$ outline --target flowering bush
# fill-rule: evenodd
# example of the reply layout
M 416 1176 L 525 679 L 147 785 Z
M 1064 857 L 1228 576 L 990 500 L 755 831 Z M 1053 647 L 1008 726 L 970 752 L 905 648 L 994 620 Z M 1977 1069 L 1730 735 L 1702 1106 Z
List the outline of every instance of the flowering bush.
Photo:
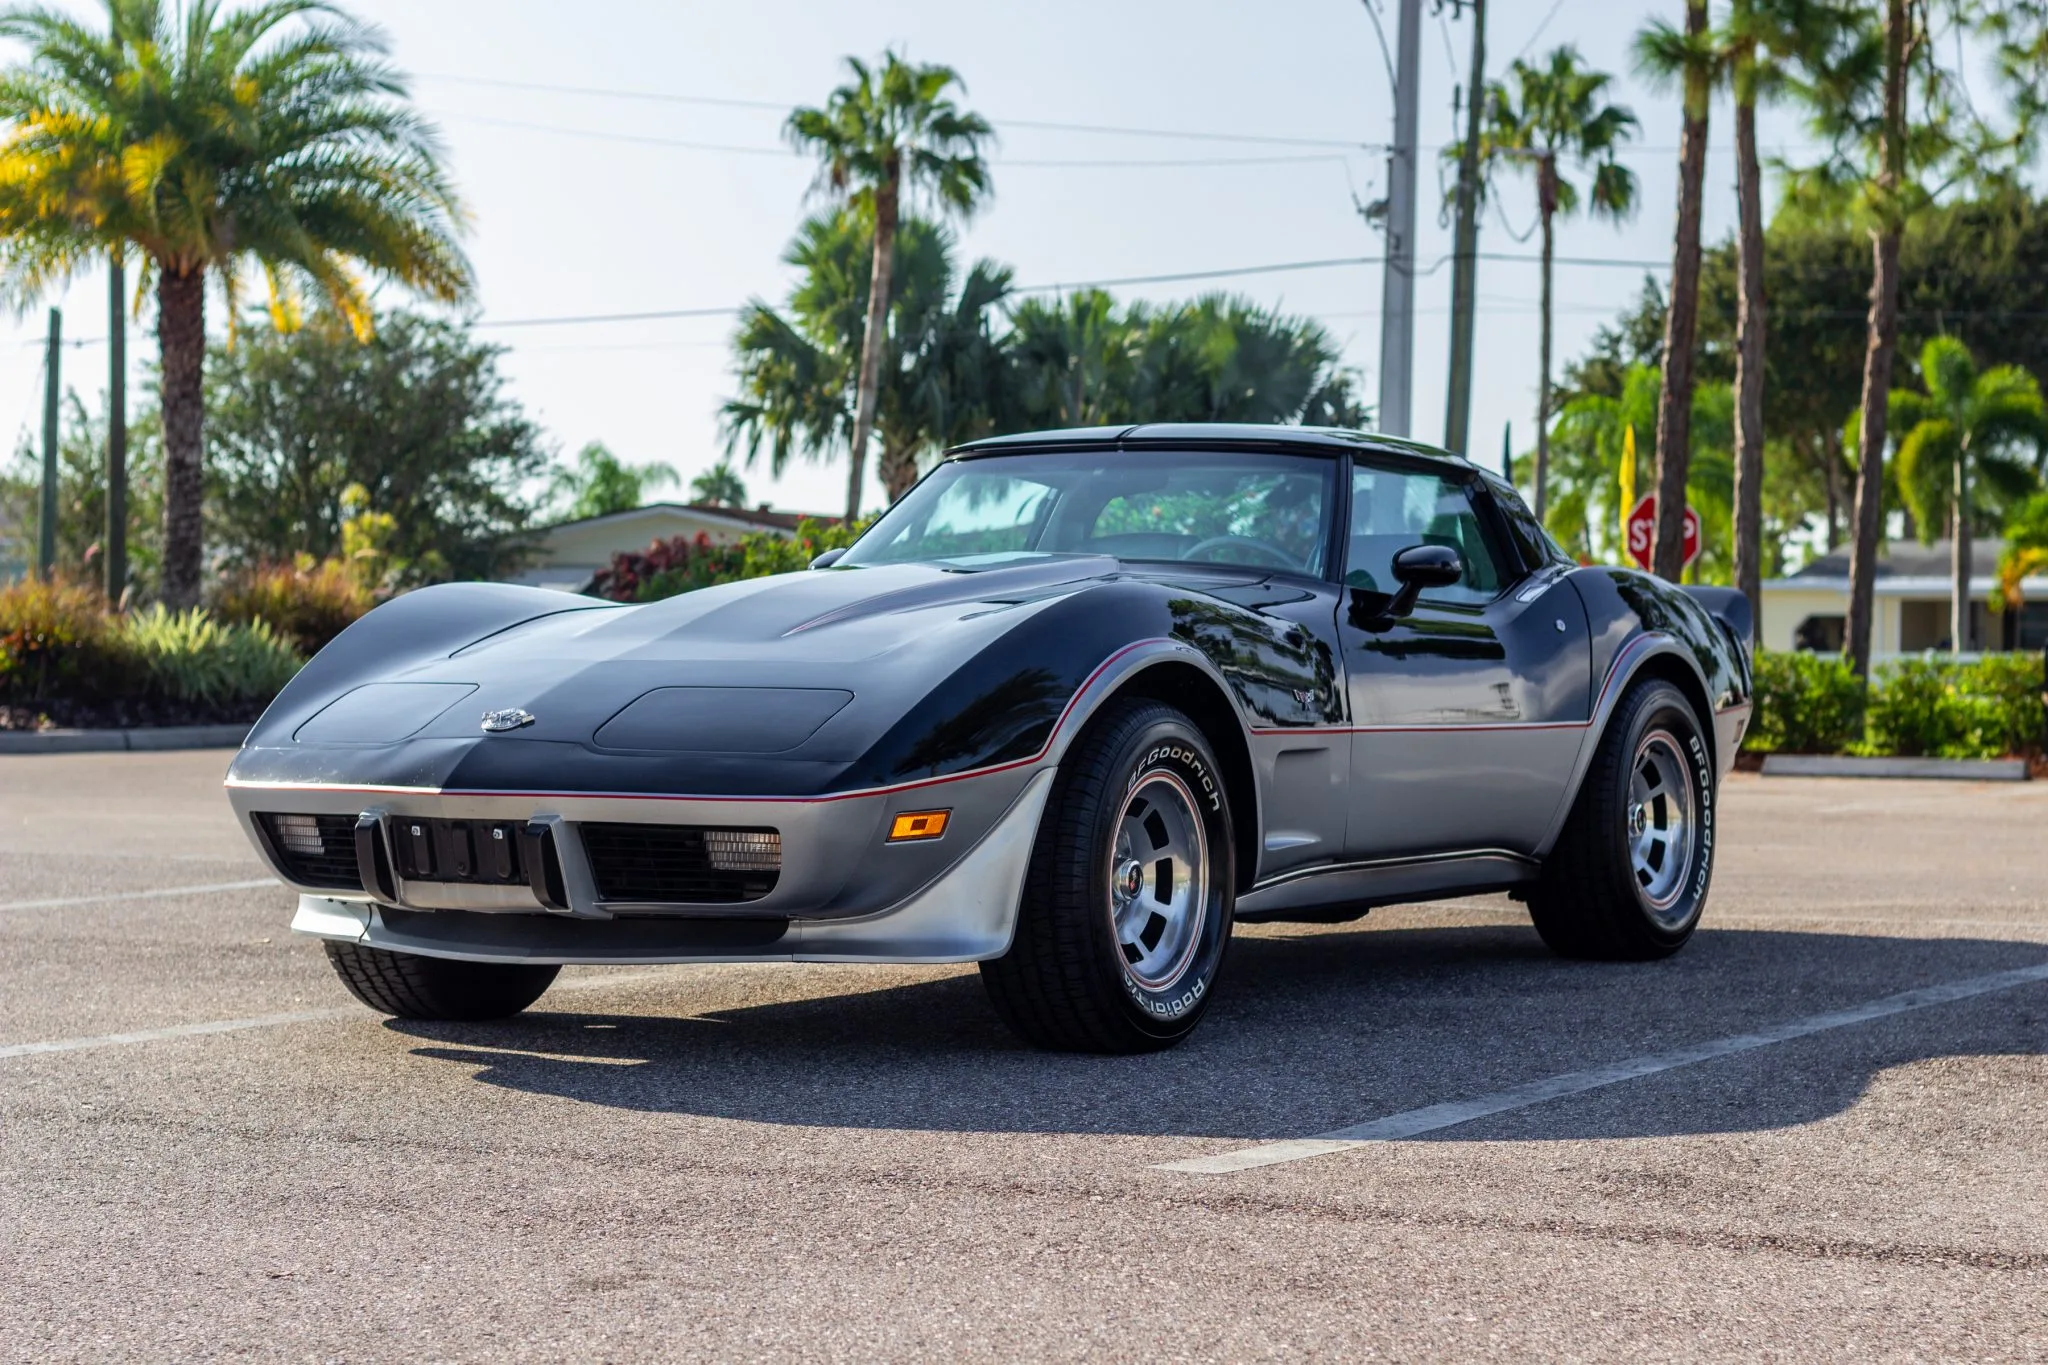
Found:
M 622 602 L 647 602 L 718 584 L 804 569 L 824 551 L 849 546 L 865 526 L 853 527 L 804 519 L 791 538 L 757 531 L 730 543 L 714 543 L 702 531 L 694 537 L 674 537 L 653 542 L 646 551 L 615 553 L 610 568 L 600 572 L 586 590 L 588 594 Z

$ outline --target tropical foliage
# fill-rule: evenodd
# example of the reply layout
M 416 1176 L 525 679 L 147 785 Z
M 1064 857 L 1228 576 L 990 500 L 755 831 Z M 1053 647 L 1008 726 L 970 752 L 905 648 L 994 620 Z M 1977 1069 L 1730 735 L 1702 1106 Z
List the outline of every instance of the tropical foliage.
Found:
M 1533 508 L 1540 518 L 1547 510 L 1552 374 L 1553 270 L 1556 220 L 1573 216 L 1583 202 L 1591 215 L 1619 222 L 1634 213 L 1637 180 L 1616 156 L 1640 125 L 1629 108 L 1605 102 L 1611 76 L 1584 68 L 1576 48 L 1566 45 L 1555 49 L 1541 66 L 1515 60 L 1507 82 L 1489 86 L 1479 149 L 1484 164 L 1528 172 L 1535 178 L 1541 247 L 1540 346 L 1536 457 L 1533 472 Z M 1591 176 L 1585 196 L 1564 172 L 1564 162 L 1588 168 Z
M 984 150 L 994 137 L 987 121 L 956 106 L 948 92 L 965 86 L 949 66 L 911 64 L 890 50 L 876 69 L 850 56 L 845 62 L 852 79 L 834 90 L 822 108 L 797 108 L 784 129 L 791 145 L 816 157 L 819 169 L 814 188 L 850 208 L 871 239 L 869 279 L 854 386 L 854 412 L 848 436 L 849 491 L 845 519 L 858 519 L 869 439 L 878 419 L 889 308 L 895 297 L 891 282 L 899 220 L 905 203 L 927 203 L 944 215 L 965 219 L 985 202 L 992 191 Z
M 252 720 L 301 666 L 301 656 L 266 623 L 231 624 L 200 610 L 172 611 L 159 604 L 127 614 L 110 610 L 96 589 L 63 581 L 24 580 L 0 588 L 0 728 L 90 724 L 178 723 Z
M 1931 542 L 1942 528 L 1951 536 L 1953 563 L 1951 641 L 1956 652 L 1972 650 L 1971 540 L 1991 511 L 2005 512 L 2039 489 L 2043 457 L 2048 454 L 2048 412 L 2036 379 L 2019 366 L 2005 365 L 1980 370 L 1965 344 L 1949 336 L 1929 340 L 1920 356 L 1920 372 L 1926 391 L 1897 390 L 1891 395 L 1888 422 L 1899 438 L 1895 479 L 1924 539 Z
M 746 485 L 727 459 L 694 477 L 689 485 L 693 502 L 723 507 L 745 507 L 748 497 Z
M 261 279 L 278 329 L 296 327 L 309 304 L 330 307 L 361 339 L 371 331 L 370 281 L 382 277 L 444 302 L 467 297 L 471 275 L 454 238 L 463 217 L 430 127 L 405 103 L 405 85 L 386 61 L 382 35 L 317 0 L 279 0 L 231 11 L 216 0 L 104 0 L 104 25 L 95 27 L 49 7 L 16 6 L 0 13 L 0 35 L 28 47 L 28 59 L 0 76 L 0 285 L 17 305 L 31 301 L 117 254 L 141 257 L 144 289 L 156 292 L 161 371 L 165 478 L 161 594 L 175 606 L 195 603 L 201 588 L 205 300 L 210 279 L 222 287 L 232 328 L 251 283 Z
M 990 432 L 1132 420 L 1282 422 L 1357 427 L 1364 419 L 1353 373 L 1341 367 L 1337 345 L 1321 326 L 1218 293 L 1177 305 L 1121 304 L 1103 291 L 1085 290 L 1057 298 L 1013 299 L 1008 268 L 983 260 L 961 276 L 948 230 L 908 217 L 898 232 L 877 401 L 880 471 L 890 499 L 901 496 L 936 452 Z M 858 267 L 869 253 L 870 236 L 855 215 L 842 212 L 810 218 L 784 256 L 800 275 L 783 309 L 755 301 L 743 316 L 734 343 L 739 392 L 724 408 L 727 450 L 752 464 L 764 457 L 777 475 L 793 459 L 842 459 L 851 447 L 869 275 Z
M 564 522 L 613 514 L 643 506 L 649 492 L 678 483 L 676 471 L 666 464 L 628 465 L 617 458 L 604 443 L 593 441 L 583 446 L 573 467 L 558 468 L 550 479 L 555 516 Z

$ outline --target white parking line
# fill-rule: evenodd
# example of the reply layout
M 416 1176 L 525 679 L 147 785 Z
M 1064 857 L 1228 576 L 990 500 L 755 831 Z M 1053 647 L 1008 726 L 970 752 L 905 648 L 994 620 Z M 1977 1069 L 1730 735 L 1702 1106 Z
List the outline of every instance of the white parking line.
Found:
M 282 884 L 272 878 L 224 883 L 194 885 L 125 892 L 114 892 L 74 897 L 0 903 L 0 912 L 54 908 L 185 896 L 273 887 L 282 888 Z
M 32 1055 L 133 1045 L 172 1039 L 320 1021 L 374 1017 L 358 1006 L 323 1010 L 274 1014 L 236 1019 L 205 1021 L 104 1035 L 0 1045 L 0 1059 Z M 578 978 L 551 986 L 549 993 L 595 989 L 638 983 L 661 976 L 664 972 L 654 970 L 596 977 Z
M 112 1034 L 0 1046 L 0 1059 L 48 1053 L 105 1048 L 193 1036 L 342 1018 L 358 1012 L 344 1008 L 317 1011 L 277 1014 L 237 1019 L 209 1021 Z
M 1908 991 L 1837 1011 L 1814 1015 L 1766 1029 L 1531 1082 L 1486 1096 L 1418 1108 L 1306 1138 L 1267 1143 L 1215 1155 L 1159 1164 L 1156 1169 L 1199 1174 L 1221 1174 L 1291 1162 L 1379 1142 L 1404 1140 L 1478 1119 L 1542 1104 L 1547 1101 L 1893 1015 L 2048 980 L 2048 962 L 2037 965 Z

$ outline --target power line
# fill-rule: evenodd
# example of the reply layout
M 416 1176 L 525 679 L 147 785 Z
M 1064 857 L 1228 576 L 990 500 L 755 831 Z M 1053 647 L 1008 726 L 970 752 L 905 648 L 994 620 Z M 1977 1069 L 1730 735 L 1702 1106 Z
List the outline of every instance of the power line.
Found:
M 1106 135 L 1377 151 L 1384 147 L 1352 140 L 1136 127 L 998 118 L 991 122 L 1013 128 Z M 424 72 L 419 79 L 466 85 L 616 99 L 771 110 L 786 113 L 799 102 L 778 102 L 601 87 L 573 86 Z
M 1010 293 L 1022 294 L 1183 282 L 1383 264 L 1382 256 L 1350 256 L 1192 271 L 1015 286 Z M 738 315 L 742 307 L 717 307 L 639 312 L 480 320 L 472 325 L 478 328 L 505 328 L 649 321 Z M 1666 262 L 1626 258 L 1586 257 L 1554 257 L 1553 265 L 1592 268 L 1664 268 Z M 1481 260 L 1529 264 L 1541 261 L 1538 255 L 1510 253 L 1478 253 Z M 1432 275 L 1452 259 L 1447 253 L 1416 272 L 1420 276 Z
M 1518 61 L 1524 58 L 1563 6 L 1564 0 L 1555 0 L 1551 8 L 1532 32 L 1514 59 Z
M 723 153 L 790 158 L 794 155 L 789 148 L 720 143 L 615 132 L 462 113 L 438 112 L 438 118 L 508 129 L 552 134 L 621 143 Z M 1342 153 L 1318 153 L 1263 156 L 1159 159 L 1106 158 L 1031 159 L 991 158 L 997 165 L 1008 168 L 1107 168 L 1214 167 L 1343 162 Z

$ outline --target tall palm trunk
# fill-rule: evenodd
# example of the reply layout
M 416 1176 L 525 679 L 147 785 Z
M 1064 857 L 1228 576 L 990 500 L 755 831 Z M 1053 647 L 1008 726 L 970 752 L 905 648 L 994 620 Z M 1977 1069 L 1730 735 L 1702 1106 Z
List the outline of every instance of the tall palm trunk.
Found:
M 916 446 L 913 442 L 891 441 L 885 433 L 878 470 L 886 495 L 892 504 L 899 499 L 917 482 L 918 474 Z
M 1877 187 L 1883 225 L 1874 234 L 1873 269 L 1860 414 L 1859 455 L 1850 558 L 1850 596 L 1845 647 L 1857 675 L 1867 677 L 1872 650 L 1875 570 L 1882 524 L 1882 487 L 1888 399 L 1898 326 L 1899 260 L 1904 225 L 1895 200 L 1905 175 L 1907 22 L 1909 0 L 1887 0 L 1882 164 Z
M 887 341 L 887 321 L 893 274 L 893 248 L 898 225 L 898 169 L 892 164 L 875 194 L 875 226 L 869 296 L 857 385 L 856 413 L 849 455 L 849 479 L 846 518 L 849 525 L 858 520 L 864 482 L 866 457 L 878 404 L 880 368 Z
M 198 604 L 200 593 L 203 550 L 203 372 L 205 337 L 203 266 L 179 270 L 165 264 L 158 275 L 158 323 L 165 474 L 161 598 L 177 610 Z
M 1951 517 L 1952 557 L 1951 651 L 1959 654 L 1977 648 L 1973 633 L 1971 584 L 1973 551 L 1968 514 L 1968 444 L 1966 440 L 1954 461 Z
M 1737 192 L 1739 213 L 1738 258 L 1739 284 L 1735 388 L 1734 545 L 1735 586 L 1749 599 L 1753 621 L 1761 621 L 1761 502 L 1764 440 L 1763 407 L 1766 311 L 1764 288 L 1764 238 L 1753 82 L 1738 81 L 1738 90 L 1747 87 L 1751 97 L 1736 104 Z
M 1683 522 L 1689 475 L 1691 405 L 1694 387 L 1694 354 L 1701 250 L 1700 241 L 1704 162 L 1707 147 L 1710 73 L 1697 65 L 1688 67 L 1684 79 L 1684 116 L 1680 157 L 1680 180 L 1671 295 L 1663 347 L 1663 371 L 1657 420 L 1656 467 L 1658 501 L 1653 544 L 1652 570 L 1669 581 L 1678 581 L 1683 567 Z M 1687 0 L 1686 35 L 1696 45 L 1703 41 L 1708 27 L 1707 0 Z
M 1553 313 L 1554 216 L 1557 200 L 1555 160 L 1546 156 L 1539 166 L 1539 213 L 1542 232 L 1540 290 L 1540 349 L 1536 460 L 1534 478 L 1534 513 L 1539 522 L 1546 516 L 1547 474 L 1549 458 Z

